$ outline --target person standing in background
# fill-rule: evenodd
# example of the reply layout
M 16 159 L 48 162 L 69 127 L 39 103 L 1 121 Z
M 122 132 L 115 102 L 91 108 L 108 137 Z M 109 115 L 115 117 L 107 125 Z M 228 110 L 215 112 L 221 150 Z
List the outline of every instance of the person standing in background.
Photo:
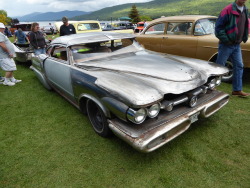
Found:
M 34 51 L 35 55 L 44 54 L 46 53 L 45 47 L 46 49 L 46 44 L 44 34 L 40 31 L 39 30 L 39 24 L 35 22 L 36 23 L 32 23 L 31 28 L 30 39 L 30 43 L 34 49 Z
M 225 66 L 226 61 L 229 59 L 233 62 L 233 74 L 232 95 L 246 97 L 250 95 L 250 93 L 246 93 L 242 91 L 242 79 L 244 66 L 243 65 L 242 55 L 240 43 L 243 41 L 245 43 L 248 39 L 248 30 L 249 26 L 248 17 L 248 11 L 245 5 L 246 0 L 236 0 L 235 2 L 225 7 L 221 12 L 216 22 L 215 29 L 215 34 L 219 41 L 218 56 L 216 62 L 217 63 Z
M 51 24 L 50 22 L 49 24 L 52 36 L 53 34 L 54 36 L 54 28 Z
M 14 46 L 7 37 L 3 34 L 4 32 L 5 26 L 4 24 L 0 22 L 0 66 L 6 73 L 5 72 L 5 77 L 3 83 L 3 85 L 9 86 L 13 86 L 17 83 L 21 82 L 23 80 L 18 80 L 13 77 L 13 71 L 16 71 L 17 69 L 14 61 L 13 58 L 15 54 L 15 51 Z
M 21 28 L 19 28 L 14 34 L 14 38 L 15 42 L 17 42 L 19 44 L 25 44 L 27 40 L 28 43 L 29 41 L 29 40 L 25 33 L 23 32 Z
M 76 31 L 73 25 L 68 23 L 68 19 L 67 17 L 63 17 L 62 19 L 63 25 L 61 25 L 60 30 L 60 36 L 68 35 L 72 34 L 76 34 Z

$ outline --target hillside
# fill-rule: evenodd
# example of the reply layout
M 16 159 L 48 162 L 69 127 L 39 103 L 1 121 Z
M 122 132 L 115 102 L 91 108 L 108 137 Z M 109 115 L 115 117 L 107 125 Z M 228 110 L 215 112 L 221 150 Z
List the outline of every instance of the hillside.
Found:
M 207 0 L 191 0 L 193 1 L 187 0 L 155 0 L 150 2 L 144 3 L 133 3 L 115 6 L 102 9 L 91 13 L 86 15 L 77 16 L 72 18 L 78 20 L 96 19 L 101 20 L 110 20 L 112 16 L 113 20 L 123 16 L 127 16 L 130 11 L 133 4 L 135 4 L 140 15 L 145 15 L 149 16 L 153 18 L 157 18 L 164 15 L 165 16 L 178 15 L 183 14 L 185 15 L 190 14 L 194 14 L 213 15 L 218 16 L 222 8 L 228 4 L 233 2 L 233 0 L 219 0 L 215 1 Z M 246 5 L 250 8 L 250 1 L 247 1 Z

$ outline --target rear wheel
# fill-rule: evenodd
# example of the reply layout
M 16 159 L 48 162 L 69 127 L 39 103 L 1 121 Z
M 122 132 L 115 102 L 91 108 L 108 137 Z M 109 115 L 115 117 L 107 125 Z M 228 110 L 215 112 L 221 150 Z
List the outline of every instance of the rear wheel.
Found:
M 109 128 L 107 119 L 102 110 L 95 102 L 89 99 L 87 102 L 87 111 L 88 117 L 90 121 L 95 132 L 99 135 L 103 137 L 109 137 L 111 134 L 112 133 L 110 129 Z

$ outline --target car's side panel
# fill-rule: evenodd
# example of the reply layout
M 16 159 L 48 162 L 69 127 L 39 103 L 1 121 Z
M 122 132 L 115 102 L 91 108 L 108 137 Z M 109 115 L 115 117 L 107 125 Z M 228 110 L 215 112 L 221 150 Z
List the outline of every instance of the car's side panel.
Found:
M 165 38 L 163 39 L 162 40 L 162 45 L 161 50 L 163 53 L 167 53 L 177 55 L 183 56 L 190 57 L 194 58 L 196 56 L 197 44 L 197 38 L 193 36 L 189 35 L 175 35 L 167 34 Z
M 250 39 L 249 40 L 248 39 L 247 43 L 242 43 L 241 46 L 242 50 L 243 62 L 245 67 L 250 68 Z M 249 35 L 249 39 L 250 37 Z
M 74 96 L 71 81 L 71 66 L 66 63 L 66 61 L 60 60 L 50 57 L 46 59 L 46 60 L 44 63 L 44 68 L 46 76 L 50 83 L 54 85 L 53 86 L 62 91 L 63 93 L 64 94 L 71 99 L 74 99 Z
M 218 42 L 217 38 L 216 38 L 212 35 L 210 36 L 198 36 L 197 52 L 195 57 L 194 55 L 194 58 L 196 58 L 208 61 L 215 56 L 218 52 Z
M 137 41 L 141 44 L 142 44 L 143 47 L 149 50 L 155 51 L 158 52 L 162 52 L 161 48 L 162 46 L 162 41 L 164 37 L 167 37 L 164 35 L 155 35 L 152 34 L 148 35 L 141 35 L 137 37 Z

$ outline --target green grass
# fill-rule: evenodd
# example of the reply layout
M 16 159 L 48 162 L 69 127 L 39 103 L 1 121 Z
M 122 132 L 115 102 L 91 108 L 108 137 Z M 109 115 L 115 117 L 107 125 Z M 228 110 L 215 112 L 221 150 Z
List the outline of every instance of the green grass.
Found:
M 146 154 L 140 153 L 135 150 L 115 136 L 109 139 L 105 139 L 94 133 L 87 118 L 68 102 L 56 93 L 48 91 L 43 87 L 28 66 L 18 65 L 18 69 L 15 73 L 15 77 L 24 81 L 12 87 L 0 85 L 0 187 L 32 187 L 99 187 L 116 188 L 165 187 L 238 187 L 247 188 L 250 184 L 250 126 L 250 98 L 231 97 L 228 105 L 208 119 L 202 119 L 196 123 L 185 133 L 154 152 Z M 232 85 L 223 83 L 219 88 L 229 94 Z M 244 84 L 244 90 L 250 91 L 249 76 L 245 75 Z M 0 71 L 2 76 L 4 71 Z

